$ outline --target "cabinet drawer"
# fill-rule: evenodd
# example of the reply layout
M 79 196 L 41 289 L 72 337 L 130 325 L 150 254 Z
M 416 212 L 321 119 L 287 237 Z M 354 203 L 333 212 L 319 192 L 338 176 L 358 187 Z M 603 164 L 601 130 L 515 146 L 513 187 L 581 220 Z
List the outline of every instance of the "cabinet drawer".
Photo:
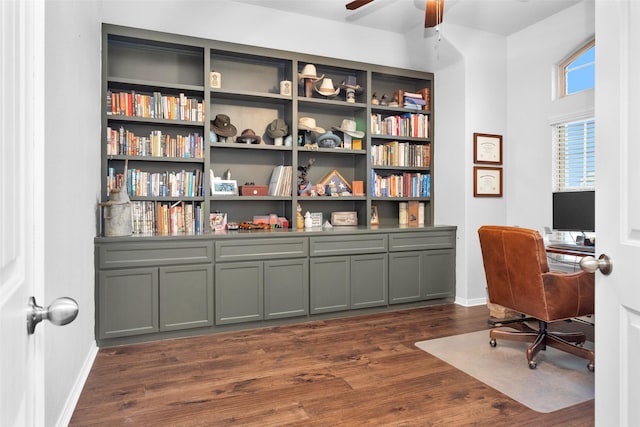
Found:
M 365 235 L 329 236 L 315 237 L 310 237 L 310 256 L 316 256 L 347 255 L 386 252 L 388 247 L 387 234 L 367 234 Z
M 435 231 L 396 233 L 389 234 L 389 252 L 422 250 L 451 248 L 455 248 L 455 232 L 451 231 Z
M 247 239 L 246 238 L 235 240 L 223 240 L 215 242 L 215 258 L 216 262 L 236 261 L 253 261 L 269 259 L 290 258 L 304 257 L 308 256 L 308 238 L 263 238 Z
M 99 244 L 97 248 L 99 269 L 130 267 L 151 266 L 202 263 L 213 263 L 213 245 L 211 241 L 168 241 L 166 242 L 136 242 Z

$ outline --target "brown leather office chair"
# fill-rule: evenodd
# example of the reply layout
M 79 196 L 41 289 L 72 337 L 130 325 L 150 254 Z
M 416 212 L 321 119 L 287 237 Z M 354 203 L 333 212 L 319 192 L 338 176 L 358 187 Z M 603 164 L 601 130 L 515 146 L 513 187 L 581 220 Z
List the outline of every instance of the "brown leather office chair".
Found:
M 490 301 L 538 320 L 539 329 L 534 329 L 525 323 L 521 323 L 516 326 L 519 330 L 496 328 L 490 330 L 490 344 L 495 347 L 497 338 L 532 343 L 526 352 L 530 369 L 536 369 L 535 357 L 540 350 L 546 350 L 546 346 L 557 348 L 588 360 L 588 369 L 594 371 L 594 352 L 581 346 L 587 338 L 582 332 L 572 333 L 552 332 L 547 330 L 548 323 L 594 314 L 594 274 L 583 272 L 566 273 L 549 271 L 545 249 L 542 237 L 536 230 L 516 227 L 496 226 L 482 226 L 478 230 Z

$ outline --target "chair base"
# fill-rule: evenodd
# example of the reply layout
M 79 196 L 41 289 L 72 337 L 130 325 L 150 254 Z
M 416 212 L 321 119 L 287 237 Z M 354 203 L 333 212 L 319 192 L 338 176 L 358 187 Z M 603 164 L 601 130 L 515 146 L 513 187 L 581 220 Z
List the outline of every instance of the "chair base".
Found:
M 531 369 L 535 369 L 537 365 L 535 358 L 538 353 L 545 350 L 547 346 L 563 351 L 588 360 L 587 368 L 593 372 L 595 368 L 595 352 L 581 346 L 585 342 L 586 338 L 584 334 L 580 332 L 552 332 L 548 331 L 547 322 L 538 320 L 539 325 L 539 329 L 532 328 L 527 324 L 523 322 L 517 322 L 512 326 L 518 330 L 490 329 L 490 345 L 493 347 L 497 346 L 496 339 L 502 339 L 514 341 L 532 343 L 527 350 L 527 358 L 528 364 Z

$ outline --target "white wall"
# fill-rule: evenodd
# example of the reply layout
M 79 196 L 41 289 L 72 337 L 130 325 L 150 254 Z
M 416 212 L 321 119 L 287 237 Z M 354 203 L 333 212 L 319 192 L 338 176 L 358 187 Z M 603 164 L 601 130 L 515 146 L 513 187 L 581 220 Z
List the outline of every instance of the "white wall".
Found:
M 506 180 L 509 186 L 507 209 L 507 223 L 539 230 L 543 234 L 545 226 L 551 226 L 552 158 L 551 129 L 550 123 L 554 118 L 570 116 L 578 112 L 594 110 L 594 91 L 588 91 L 558 100 L 556 92 L 556 67 L 569 55 L 595 36 L 595 10 L 593 0 L 578 4 L 508 38 L 507 56 L 508 68 L 508 115 L 507 144 L 510 149 L 506 150 L 506 162 L 508 166 Z
M 38 301 L 45 306 L 60 296 L 73 297 L 79 304 L 79 314 L 74 322 L 61 328 L 43 321 L 45 362 L 44 385 L 45 391 L 44 414 L 45 426 L 66 425 L 96 352 L 94 333 L 94 273 L 93 240 L 96 228 L 96 205 L 100 196 L 100 72 L 100 44 L 98 10 L 94 2 L 48 1 L 45 5 L 45 91 L 45 139 L 40 143 L 45 153 L 45 204 L 41 209 L 45 218 L 44 301 Z

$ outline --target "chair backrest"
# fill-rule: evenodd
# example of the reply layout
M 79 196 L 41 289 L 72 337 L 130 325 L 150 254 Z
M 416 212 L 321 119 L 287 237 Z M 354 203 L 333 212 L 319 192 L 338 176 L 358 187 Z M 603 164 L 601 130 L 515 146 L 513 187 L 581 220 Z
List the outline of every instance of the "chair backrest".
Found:
M 538 231 L 519 227 L 495 226 L 481 226 L 478 231 L 482 253 L 489 297 L 489 301 L 535 317 L 545 317 L 546 308 L 545 295 L 543 284 L 543 274 L 549 271 L 547 259 L 543 240 Z

